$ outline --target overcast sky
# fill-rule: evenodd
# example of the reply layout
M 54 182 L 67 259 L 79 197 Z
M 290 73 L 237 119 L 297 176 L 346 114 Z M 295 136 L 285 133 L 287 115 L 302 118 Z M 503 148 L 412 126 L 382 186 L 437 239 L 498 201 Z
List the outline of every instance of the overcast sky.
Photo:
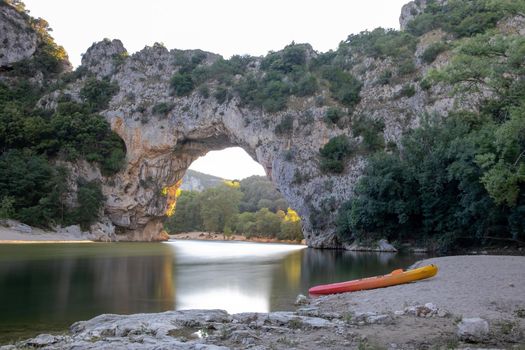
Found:
M 235 54 L 263 55 L 272 50 L 278 50 L 293 41 L 297 43 L 310 43 L 315 50 L 323 52 L 333 49 L 350 34 L 381 26 L 387 28 L 399 28 L 398 18 L 402 7 L 409 0 L 216 0 L 23 0 L 32 16 L 46 19 L 53 30 L 52 34 L 58 44 L 64 46 L 74 66 L 80 65 L 81 54 L 94 42 L 107 38 L 121 40 L 130 54 L 156 42 L 160 42 L 170 49 L 200 49 L 220 54 L 227 58 Z M 240 179 L 253 173 L 264 174 L 263 168 L 254 162 L 250 164 L 239 160 L 238 151 L 230 151 L 213 173 L 210 166 L 192 169 L 231 179 Z

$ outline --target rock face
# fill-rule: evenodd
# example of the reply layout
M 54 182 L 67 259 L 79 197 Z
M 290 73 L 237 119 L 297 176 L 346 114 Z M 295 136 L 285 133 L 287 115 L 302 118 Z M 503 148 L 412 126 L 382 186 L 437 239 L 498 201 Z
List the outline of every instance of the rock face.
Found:
M 322 248 L 334 248 L 342 246 L 335 234 L 335 218 L 340 204 L 351 197 L 354 186 L 366 161 L 362 156 L 353 157 L 342 175 L 323 174 L 319 169 L 319 149 L 334 136 L 351 133 L 350 126 L 335 127 L 328 125 L 323 119 L 328 107 L 316 105 L 316 98 L 290 98 L 289 108 L 282 112 L 270 114 L 258 109 L 243 107 L 236 96 L 220 104 L 214 97 L 204 97 L 196 91 L 184 97 L 174 97 L 170 87 L 170 79 L 176 71 L 175 59 L 182 54 L 190 58 L 194 52 L 169 51 L 161 45 L 154 45 L 128 57 L 119 40 L 105 41 L 92 45 L 84 56 L 82 67 L 99 78 L 106 78 L 119 85 L 120 91 L 111 101 L 108 108 L 102 112 L 114 130 L 125 142 L 127 150 L 127 167 L 111 179 L 103 179 L 106 198 L 105 214 L 114 227 L 109 226 L 108 236 L 120 240 L 150 240 L 161 239 L 162 219 L 168 205 L 168 198 L 161 195 L 162 189 L 177 186 L 192 162 L 209 151 L 239 145 L 265 168 L 267 175 L 303 219 L 303 229 L 308 246 Z M 448 110 L 453 105 L 447 95 L 419 90 L 411 97 L 395 98 L 402 85 L 388 86 L 374 84 L 376 77 L 393 63 L 382 60 L 364 59 L 353 71 L 365 83 L 361 92 L 361 101 L 354 111 L 385 123 L 384 136 L 386 141 L 397 142 L 404 129 L 418 125 L 418 116 L 428 112 Z M 290 135 L 278 135 L 274 129 L 287 115 L 295 118 Z M 77 97 L 83 82 L 78 80 L 67 87 L 66 92 Z M 154 112 L 155 106 L 162 103 L 172 108 L 162 115 Z M 207 52 L 203 65 L 211 64 L 220 57 Z M 259 60 L 248 66 L 251 71 L 259 70 Z M 307 123 L 303 121 L 305 113 L 310 116 Z M 297 180 L 298 173 L 302 178 L 301 182 Z
M 31 28 L 25 16 L 10 6 L 0 6 L 0 68 L 5 67 L 10 67 L 12 64 L 31 57 L 35 53 L 37 46 L 37 36 Z
M 413 82 L 430 68 L 444 63 L 439 58 L 431 65 L 424 65 L 417 55 L 433 42 L 442 39 L 439 35 L 420 41 L 414 55 L 414 72 L 400 77 L 388 84 L 377 83 L 385 73 L 397 70 L 396 63 L 390 58 L 352 57 L 351 74 L 361 82 L 360 100 L 343 123 L 331 124 L 324 120 L 329 106 L 337 105 L 328 88 L 322 86 L 315 96 L 307 97 L 289 96 L 286 110 L 272 113 L 242 104 L 238 93 L 221 100 L 215 97 L 219 87 L 218 81 L 206 82 L 211 93 L 201 93 L 198 89 L 184 96 L 175 96 L 170 79 L 182 69 L 177 60 L 183 57 L 190 62 L 197 54 L 204 58 L 197 63 L 200 68 L 212 65 L 221 56 L 200 51 L 169 50 L 158 43 L 130 56 L 119 40 L 106 40 L 92 45 L 84 55 L 80 69 L 85 74 L 41 100 L 42 108 L 54 109 L 63 95 L 80 102 L 80 92 L 88 76 L 105 79 L 119 86 L 119 92 L 113 96 L 107 108 L 100 112 L 124 141 L 127 151 L 125 168 L 113 177 L 106 177 L 81 165 L 73 165 L 73 174 L 94 174 L 102 183 L 106 200 L 101 220 L 90 229 L 99 237 L 109 240 L 161 240 L 167 237 L 162 232 L 162 219 L 175 199 L 175 193 L 187 169 L 194 160 L 210 151 L 238 145 L 264 167 L 267 175 L 302 218 L 304 236 L 309 246 L 320 248 L 341 248 L 343 243 L 337 239 L 335 223 L 338 209 L 349 199 L 366 163 L 366 154 L 356 153 L 347 162 L 342 174 L 327 174 L 320 170 L 319 150 L 333 137 L 347 134 L 355 143 L 362 143 L 363 137 L 353 134 L 351 118 L 358 115 L 384 124 L 383 135 L 385 144 L 396 146 L 405 130 L 419 126 L 419 116 L 432 113 L 445 114 L 454 107 L 454 100 L 448 96 L 449 88 L 438 85 L 425 90 Z M 36 39 L 17 30 L 19 14 L 9 14 L 9 6 L 0 6 L 3 29 L 0 34 L 10 46 L 12 40 L 24 44 L 19 47 L 7 46 L 9 54 L 0 60 L 9 64 L 32 55 Z M 427 3 L 423 0 L 405 5 L 401 19 L 402 28 Z M 247 68 L 247 74 L 261 73 L 261 58 L 253 58 Z M 275 130 L 285 120 L 293 120 L 288 133 L 280 133 Z M 309 45 L 305 45 L 305 59 L 310 61 L 319 55 Z M 408 85 L 413 89 L 413 95 L 401 93 Z M 243 77 L 237 74 L 232 79 L 237 82 Z
M 1 350 L 32 348 L 53 349 L 160 349 L 215 350 L 235 348 L 245 348 L 256 345 L 266 349 L 274 342 L 283 337 L 301 339 L 293 341 L 295 345 L 301 343 L 307 344 L 316 338 L 315 333 L 323 334 L 325 332 L 332 334 L 331 338 L 336 338 L 335 332 L 338 331 L 339 337 L 346 329 L 344 322 L 317 317 L 303 316 L 293 312 L 251 313 L 244 313 L 231 315 L 222 310 L 185 310 L 151 314 L 118 315 L 104 314 L 87 321 L 77 322 L 70 327 L 70 334 L 57 336 L 42 334 L 34 338 L 19 342 L 15 345 L 0 346 Z
M 408 3 L 403 6 L 401 11 L 400 20 L 399 18 L 400 24 L 400 29 L 405 31 L 407 24 L 417 16 L 423 12 L 429 0 L 416 0 Z M 438 4 L 444 4 L 449 0 L 435 0 L 434 2 Z

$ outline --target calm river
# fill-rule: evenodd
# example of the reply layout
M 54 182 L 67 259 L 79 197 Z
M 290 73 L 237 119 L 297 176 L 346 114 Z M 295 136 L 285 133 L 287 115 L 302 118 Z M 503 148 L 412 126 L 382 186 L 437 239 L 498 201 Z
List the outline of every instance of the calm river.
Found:
M 221 308 L 233 313 L 247 311 L 262 312 L 294 309 L 293 303 L 298 293 L 306 294 L 310 286 L 387 273 L 396 268 L 406 268 L 422 256 L 366 253 L 310 249 L 297 245 L 233 242 L 171 241 L 163 243 L 101 243 L 0 245 L 0 344 L 34 335 L 38 333 L 63 331 L 74 321 L 87 319 L 102 313 L 117 313 L 124 314 L 194 308 Z

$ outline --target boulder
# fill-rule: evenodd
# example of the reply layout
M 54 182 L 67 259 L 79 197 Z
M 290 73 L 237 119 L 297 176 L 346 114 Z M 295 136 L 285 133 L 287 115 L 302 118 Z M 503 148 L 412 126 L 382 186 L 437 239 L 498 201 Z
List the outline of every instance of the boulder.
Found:
M 42 347 L 50 345 L 55 343 L 62 339 L 56 339 L 58 338 L 54 336 L 49 334 L 41 334 L 36 337 L 28 340 L 25 342 L 28 347 Z
M 392 245 L 385 239 L 382 239 L 370 245 L 365 245 L 358 242 L 354 242 L 349 245 L 344 245 L 344 249 L 350 251 L 363 251 L 386 252 L 397 252 L 397 249 Z
M 18 223 L 18 224 L 12 227 L 12 229 L 13 229 L 20 232 L 25 233 L 31 234 L 32 232 L 32 228 L 28 225 L 22 223 Z
M 304 295 L 300 294 L 296 296 L 295 305 L 305 305 L 309 303 L 308 300 L 308 298 Z
M 464 341 L 473 342 L 479 342 L 484 340 L 488 337 L 489 331 L 489 325 L 487 321 L 481 318 L 468 318 L 462 320 L 458 325 L 457 333 L 460 339 Z

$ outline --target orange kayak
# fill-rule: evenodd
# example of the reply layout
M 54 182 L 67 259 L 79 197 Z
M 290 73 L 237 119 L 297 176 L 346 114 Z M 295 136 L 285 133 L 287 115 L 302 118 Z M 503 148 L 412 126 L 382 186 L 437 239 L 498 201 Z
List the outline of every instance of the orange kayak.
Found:
M 401 269 L 392 271 L 390 274 L 337 283 L 316 286 L 309 289 L 309 294 L 331 294 L 371 289 L 380 288 L 401 284 L 407 283 L 432 277 L 436 275 L 438 271 L 437 266 L 433 264 L 411 270 L 405 271 Z

